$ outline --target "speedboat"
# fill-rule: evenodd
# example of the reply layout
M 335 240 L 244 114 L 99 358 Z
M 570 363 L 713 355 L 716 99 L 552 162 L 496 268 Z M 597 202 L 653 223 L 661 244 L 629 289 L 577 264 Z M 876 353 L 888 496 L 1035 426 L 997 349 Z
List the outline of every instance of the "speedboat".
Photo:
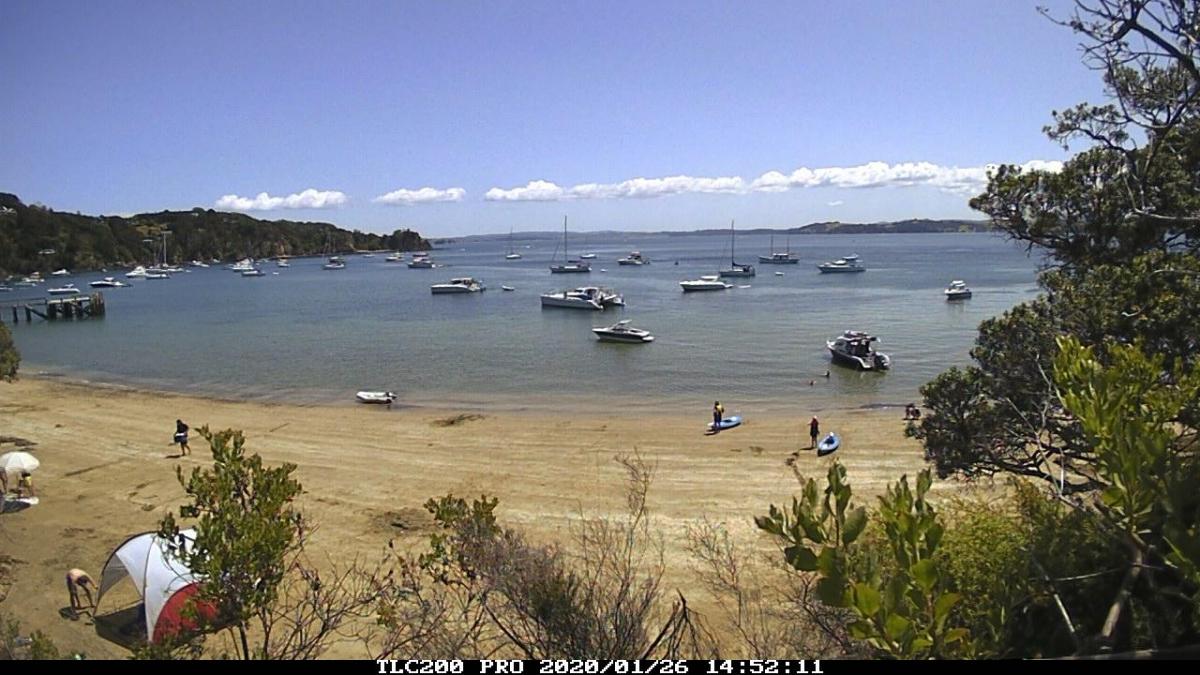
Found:
M 395 253 L 390 255 L 385 258 L 385 262 L 403 262 L 404 258 L 402 253 Z
M 480 281 L 470 277 L 453 278 L 449 283 L 435 284 L 430 287 L 433 294 L 446 294 L 469 293 L 480 292 L 486 290 L 486 286 Z
M 687 280 L 679 282 L 683 292 L 712 291 L 731 289 L 732 285 L 724 282 L 716 275 L 705 275 L 696 280 Z
M 426 257 L 413 257 L 415 258 L 406 265 L 412 269 L 432 269 L 436 266 L 433 261 Z
M 592 287 L 546 293 L 541 295 L 541 307 L 556 307 L 595 310 L 603 310 L 605 306 L 602 296 L 597 288 Z
M 827 346 L 835 362 L 845 364 L 863 370 L 885 370 L 889 368 L 891 361 L 888 355 L 873 350 L 872 343 L 879 339 L 860 331 L 847 330 L 840 336 L 831 341 L 827 341 Z
M 849 255 L 834 261 L 825 262 L 817 266 L 822 273 L 855 273 L 867 271 L 859 263 L 859 257 L 856 255 Z
M 392 392 L 382 392 L 360 391 L 356 393 L 356 400 L 361 403 L 374 404 L 390 404 L 396 399 L 396 395 Z
M 131 271 L 126 273 L 125 276 L 127 278 L 146 278 L 146 268 L 143 266 L 137 266 Z
M 248 270 L 244 270 L 240 273 L 242 277 L 258 277 L 265 276 L 263 272 L 257 268 Z
M 346 266 L 341 257 L 337 256 L 331 256 L 326 264 L 322 265 L 322 269 L 327 270 L 338 270 L 345 269 Z
M 211 265 L 198 260 L 193 260 L 189 263 L 192 267 L 199 268 L 207 268 Z
M 130 285 L 116 280 L 112 277 L 106 277 L 102 279 L 90 282 L 90 287 L 97 288 L 113 288 L 126 287 Z
M 960 280 L 954 280 L 944 291 L 945 296 L 948 301 L 963 300 L 968 299 L 972 297 L 972 293 L 971 289 L 967 287 L 964 281 Z
M 513 252 L 505 255 L 505 260 L 518 260 L 522 258 L 522 255 L 519 253 Z
M 504 285 L 501 290 L 510 292 L 515 290 L 515 288 L 510 286 Z
M 65 269 L 59 269 L 59 270 L 52 272 L 50 276 L 59 277 L 63 277 L 70 276 L 70 272 Z
M 596 253 L 585 253 L 580 255 L 580 260 L 591 260 L 596 258 Z
M 629 266 L 639 266 L 649 264 L 650 260 L 637 251 L 632 251 L 629 255 L 618 260 L 618 265 Z
M 624 319 L 609 327 L 599 327 L 591 329 L 601 341 L 628 343 L 646 343 L 651 342 L 655 339 L 648 331 L 629 327 L 630 320 Z
M 278 258 L 276 264 L 277 268 L 290 268 L 290 262 L 285 258 Z
M 235 272 L 243 272 L 254 268 L 254 260 L 251 258 L 245 258 L 229 266 L 228 269 Z
M 80 291 L 72 284 L 66 284 L 65 286 L 47 289 L 47 293 L 51 295 L 77 295 Z

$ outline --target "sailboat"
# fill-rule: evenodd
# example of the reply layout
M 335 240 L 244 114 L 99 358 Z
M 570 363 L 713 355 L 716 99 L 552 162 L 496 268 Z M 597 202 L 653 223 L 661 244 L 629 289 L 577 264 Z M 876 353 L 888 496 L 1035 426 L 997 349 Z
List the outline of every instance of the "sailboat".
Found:
M 514 251 L 512 242 L 513 232 L 512 228 L 510 226 L 510 234 L 508 242 L 508 252 L 504 259 L 509 260 L 517 260 L 522 258 L 521 254 Z
M 551 273 L 588 273 L 591 271 L 590 264 L 582 261 L 573 261 L 568 258 L 567 221 L 567 217 L 564 215 L 564 245 L 563 243 L 564 257 L 568 259 L 562 264 L 552 264 L 549 269 Z
M 783 253 L 775 253 L 773 245 L 773 234 L 771 237 L 771 252 L 769 256 L 758 256 L 759 263 L 770 264 L 798 264 L 799 260 L 790 253 L 790 238 L 789 236 L 787 250 Z
M 332 243 L 331 236 L 327 233 L 326 249 L 326 253 L 329 257 L 327 263 L 322 265 L 322 269 L 332 271 L 345 269 L 346 266 L 344 260 L 339 256 L 332 254 Z
M 158 259 L 157 252 L 155 258 L 155 264 L 145 270 L 145 278 L 150 279 L 163 279 L 170 278 L 170 273 L 177 271 L 170 267 L 167 262 L 167 249 L 166 238 L 169 232 L 164 230 L 161 234 L 162 242 L 161 252 L 162 256 L 161 263 Z
M 755 277 L 755 268 L 751 265 L 745 265 L 736 263 L 734 251 L 734 221 L 731 221 L 731 267 L 719 270 L 719 276 L 724 277 Z

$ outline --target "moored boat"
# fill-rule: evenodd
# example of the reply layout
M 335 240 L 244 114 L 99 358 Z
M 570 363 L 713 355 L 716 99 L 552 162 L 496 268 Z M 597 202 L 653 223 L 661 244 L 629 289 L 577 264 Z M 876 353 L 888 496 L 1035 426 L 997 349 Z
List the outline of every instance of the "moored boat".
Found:
M 95 288 L 117 288 L 130 286 L 117 280 L 112 277 L 106 277 L 102 279 L 90 282 L 90 287 Z
M 648 331 L 631 327 L 629 318 L 607 327 L 597 327 L 592 329 L 593 333 L 602 341 L 628 343 L 646 343 L 651 342 L 655 339 Z
M 890 368 L 891 362 L 889 355 L 874 351 L 872 343 L 876 342 L 879 338 L 860 331 L 847 330 L 840 336 L 827 342 L 827 346 L 835 363 L 847 365 L 863 370 L 885 370 Z
M 817 266 L 822 273 L 857 273 L 866 271 L 866 268 L 861 266 L 857 255 L 849 255 L 837 260 L 823 263 Z
M 959 280 L 954 280 L 944 291 L 944 295 L 948 301 L 963 300 L 968 299 L 972 297 L 972 293 L 971 289 L 967 287 L 965 281 Z
M 732 285 L 722 281 L 717 275 L 705 275 L 696 280 L 687 280 L 679 282 L 683 292 L 714 291 L 730 289 Z
M 61 287 L 47 289 L 47 293 L 51 295 L 77 295 L 80 291 L 72 284 L 67 284 Z
M 628 256 L 619 259 L 617 264 L 625 266 L 642 266 L 650 263 L 649 258 L 645 257 L 638 251 L 631 251 Z
M 431 292 L 434 294 L 445 294 L 474 293 L 486 290 L 486 286 L 479 280 L 469 277 L 453 278 L 447 283 L 431 285 Z

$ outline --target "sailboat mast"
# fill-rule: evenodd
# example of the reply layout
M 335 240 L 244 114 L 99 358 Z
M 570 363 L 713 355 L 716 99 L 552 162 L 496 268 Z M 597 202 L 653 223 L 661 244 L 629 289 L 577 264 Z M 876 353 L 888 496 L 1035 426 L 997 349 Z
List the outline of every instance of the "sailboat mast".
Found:
M 735 221 L 731 220 L 731 266 L 736 266 L 735 257 L 735 245 L 734 226 L 734 222 Z
M 564 256 L 565 260 L 569 261 L 568 239 L 567 228 L 567 216 L 564 216 Z

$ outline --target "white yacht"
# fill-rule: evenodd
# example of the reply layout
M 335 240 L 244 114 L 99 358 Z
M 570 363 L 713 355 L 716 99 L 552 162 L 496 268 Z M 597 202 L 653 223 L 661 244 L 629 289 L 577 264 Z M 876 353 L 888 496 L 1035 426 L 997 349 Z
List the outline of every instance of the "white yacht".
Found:
M 112 288 L 127 287 L 130 285 L 119 281 L 111 277 L 104 277 L 103 279 L 90 282 L 90 287 L 95 288 Z
M 596 253 L 585 253 L 580 255 L 580 260 L 591 260 L 596 258 Z
M 436 265 L 430 258 L 421 256 L 423 257 L 415 257 L 406 265 L 412 269 L 433 269 Z
M 126 278 L 146 278 L 146 268 L 139 265 L 129 272 L 128 271 L 125 275 Z
M 720 280 L 719 276 L 715 275 L 705 275 L 696 280 L 687 280 L 679 282 L 683 292 L 714 291 L 730 289 L 732 285 Z
M 433 294 L 447 294 L 470 293 L 480 292 L 486 290 L 486 286 L 479 280 L 469 277 L 463 277 L 451 279 L 449 283 L 435 284 L 430 287 Z
M 385 262 L 390 262 L 388 263 L 397 262 L 403 262 L 404 258 L 403 253 L 397 252 L 390 255 L 385 258 Z
M 860 331 L 847 330 L 840 336 L 831 341 L 827 341 L 827 346 L 835 363 L 841 363 L 863 370 L 885 370 L 890 368 L 891 361 L 888 355 L 873 350 L 872 343 L 879 339 Z
M 866 271 L 866 268 L 861 266 L 857 255 L 849 255 L 834 261 L 826 262 L 817 266 L 822 273 L 856 273 Z
M 624 266 L 639 266 L 649 264 L 650 260 L 638 251 L 632 251 L 629 255 L 618 260 L 618 264 Z
M 250 258 L 245 258 L 235 263 L 228 267 L 232 271 L 240 273 L 249 270 L 255 269 L 254 259 Z
M 57 288 L 51 288 L 47 289 L 47 293 L 51 295 L 77 295 L 80 291 L 72 284 L 68 284 Z
M 331 256 L 328 260 L 322 267 L 323 270 L 340 270 L 345 269 L 346 265 L 340 256 Z
M 59 269 L 59 270 L 52 272 L 50 276 L 59 277 L 63 277 L 70 276 L 71 273 L 65 269 Z
M 602 341 L 628 343 L 646 343 L 651 342 L 655 339 L 648 331 L 631 327 L 630 320 L 624 319 L 609 327 L 597 327 L 592 329 L 593 333 Z
M 968 299 L 972 297 L 972 293 L 971 289 L 967 287 L 965 281 L 959 280 L 954 280 L 944 291 L 945 296 L 948 301 L 963 300 Z
M 276 260 L 276 266 L 279 268 L 290 268 L 290 263 L 288 259 L 281 257 Z
M 193 260 L 188 264 L 195 268 L 209 268 L 210 265 L 201 261 L 197 260 Z
M 170 274 L 157 268 L 144 269 L 143 278 L 150 280 L 162 280 L 170 278 Z
M 543 307 L 560 307 L 598 310 L 602 310 L 610 306 L 624 306 L 624 298 L 613 290 L 590 286 L 542 294 L 541 303 Z
M 241 277 L 258 277 L 265 276 L 261 270 L 257 268 L 252 268 L 252 269 L 240 271 Z

